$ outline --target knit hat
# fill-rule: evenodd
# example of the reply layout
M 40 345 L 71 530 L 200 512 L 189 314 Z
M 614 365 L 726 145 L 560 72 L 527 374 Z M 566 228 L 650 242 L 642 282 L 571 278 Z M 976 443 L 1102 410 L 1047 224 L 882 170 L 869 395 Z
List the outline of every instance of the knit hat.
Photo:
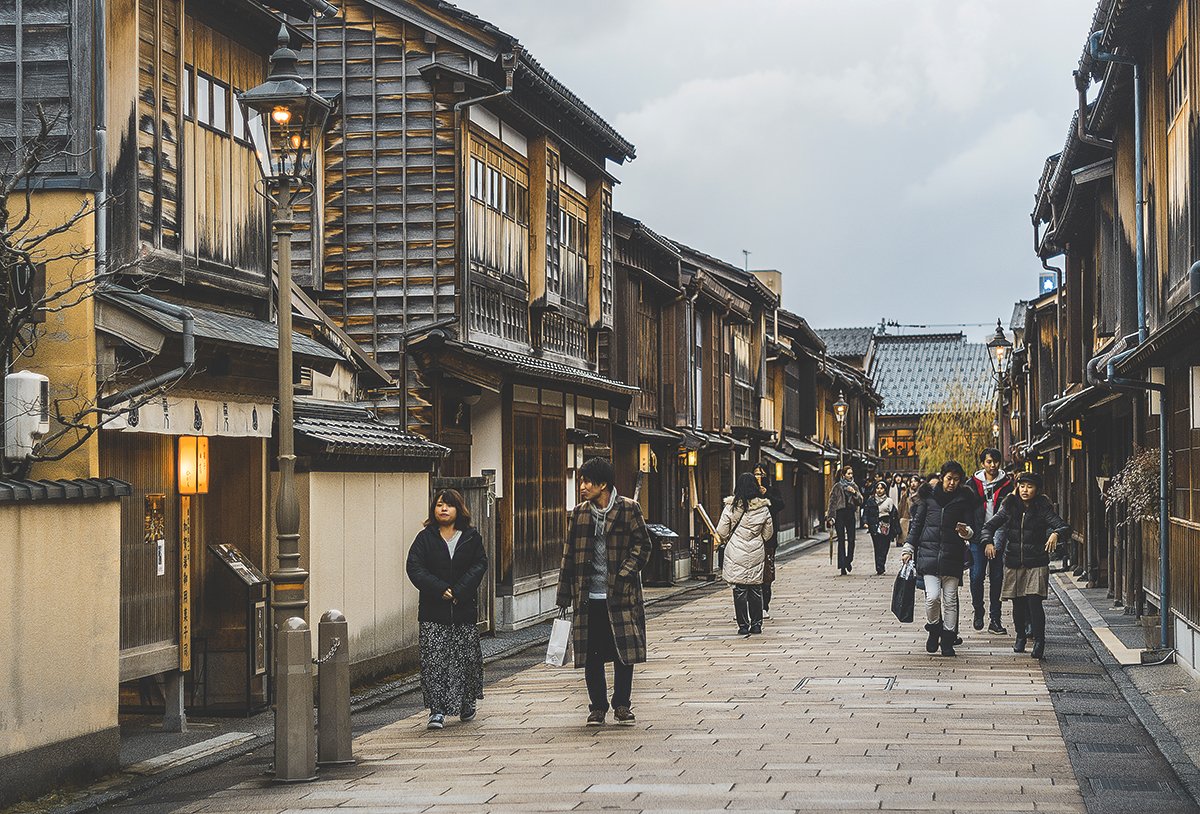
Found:
M 1039 474 L 1032 472 L 1020 472 L 1016 478 L 1016 485 L 1024 482 L 1031 483 L 1040 493 L 1043 489 L 1043 479 Z

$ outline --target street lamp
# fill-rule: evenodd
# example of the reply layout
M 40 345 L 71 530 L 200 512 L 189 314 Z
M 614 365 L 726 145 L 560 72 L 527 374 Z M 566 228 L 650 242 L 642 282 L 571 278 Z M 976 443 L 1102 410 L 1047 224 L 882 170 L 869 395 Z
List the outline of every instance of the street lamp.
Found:
M 1001 424 L 1005 383 L 1011 358 L 1012 343 L 1008 340 L 1002 327 L 1000 319 L 997 319 L 996 329 L 987 346 L 992 365 L 993 372 L 996 376 L 997 390 L 996 420 L 993 424 L 993 434 L 1003 454 L 1003 445 L 1001 441 Z
M 269 201 L 274 205 L 273 229 L 277 240 L 277 290 L 279 409 L 279 487 L 276 504 L 277 544 L 277 568 L 271 573 L 274 626 L 278 643 L 289 617 L 304 617 L 307 609 L 305 590 L 308 573 L 300 567 L 299 505 L 295 489 L 291 275 L 291 238 L 294 226 L 293 207 L 297 196 L 313 183 L 313 169 L 322 132 L 332 105 L 303 83 L 297 69 L 298 53 L 289 47 L 290 36 L 285 25 L 280 27 L 277 50 L 270 57 L 270 73 L 263 83 L 239 95 L 239 101 L 252 112 L 248 119 L 250 135 L 260 165 Z M 276 733 L 276 778 L 282 780 L 309 779 L 306 765 L 280 756 L 280 732 Z M 276 700 L 276 727 L 288 719 L 286 697 L 280 692 Z
M 839 390 L 839 396 L 837 401 L 833 405 L 835 413 L 839 426 L 839 469 L 844 468 L 844 432 L 845 420 L 849 406 L 845 400 L 843 391 Z

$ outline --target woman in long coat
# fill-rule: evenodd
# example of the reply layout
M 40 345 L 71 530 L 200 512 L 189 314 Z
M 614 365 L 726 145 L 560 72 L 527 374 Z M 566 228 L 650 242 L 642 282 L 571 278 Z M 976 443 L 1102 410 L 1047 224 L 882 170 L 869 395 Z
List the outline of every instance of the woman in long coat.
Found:
M 472 527 L 470 513 L 460 492 L 446 488 L 435 495 L 425 525 L 412 544 L 406 568 L 410 581 L 419 589 L 419 649 L 424 702 L 430 713 L 428 729 L 442 729 L 446 715 L 457 713 L 462 721 L 469 721 L 476 716 L 476 701 L 483 697 L 482 657 L 478 628 L 478 589 L 487 571 L 488 562 L 481 535 Z
M 958 593 L 965 566 L 966 547 L 976 531 L 972 528 L 979 499 L 973 489 L 964 485 L 965 471 L 959 463 L 949 460 L 941 469 L 939 482 L 930 491 L 928 484 L 922 487 L 920 495 L 922 499 L 913 516 L 907 540 L 902 550 L 902 561 L 906 562 L 915 557 L 918 573 L 922 576 L 925 588 L 928 638 L 926 648 L 929 653 L 936 653 L 940 642 L 942 656 L 953 656 L 957 636 L 959 603 Z
M 766 554 L 762 587 L 763 611 L 764 620 L 772 618 L 769 611 L 772 597 L 772 585 L 775 579 L 775 558 L 778 545 L 779 517 L 784 508 L 783 497 L 771 478 L 771 467 L 766 463 L 759 463 L 754 470 L 754 476 L 759 486 L 760 496 L 768 500 L 770 504 L 770 511 L 775 532 L 766 543 Z
M 981 537 L 985 555 L 990 559 L 995 556 L 994 537 L 1003 529 L 1006 536 L 1004 547 L 1004 580 L 1000 598 L 1013 601 L 1013 623 L 1016 633 L 1014 652 L 1025 652 L 1027 623 L 1032 627 L 1034 643 L 1031 654 L 1036 659 L 1043 658 L 1045 642 L 1045 614 L 1042 604 L 1048 593 L 1050 557 L 1059 540 L 1070 537 L 1071 529 L 1057 514 L 1051 501 L 1041 493 L 1042 478 L 1035 473 L 1023 472 L 1016 477 L 1016 491 L 1005 497 L 999 509 L 984 526 Z
M 762 632 L 762 586 L 766 557 L 766 543 L 774 535 L 774 525 L 770 509 L 770 501 L 761 496 L 759 483 L 752 474 L 746 473 L 738 477 L 733 495 L 725 499 L 723 510 L 716 529 L 718 538 L 725 547 L 722 575 L 724 581 L 732 587 L 735 613 L 739 635 L 758 634 Z
M 856 510 L 863 504 L 863 496 L 854 480 L 854 468 L 847 465 L 838 469 L 838 479 L 833 485 L 829 494 L 826 517 L 826 528 L 835 529 L 838 539 L 838 566 L 843 576 L 852 569 L 855 544 Z

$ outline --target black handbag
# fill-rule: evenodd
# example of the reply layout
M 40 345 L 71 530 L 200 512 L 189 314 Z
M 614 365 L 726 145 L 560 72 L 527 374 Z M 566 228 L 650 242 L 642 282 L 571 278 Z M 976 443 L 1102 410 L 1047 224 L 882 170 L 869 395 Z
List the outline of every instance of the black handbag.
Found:
M 913 621 L 914 615 L 916 580 L 916 568 L 911 562 L 903 565 L 895 580 L 893 591 L 891 608 L 893 613 L 900 622 L 908 623 Z

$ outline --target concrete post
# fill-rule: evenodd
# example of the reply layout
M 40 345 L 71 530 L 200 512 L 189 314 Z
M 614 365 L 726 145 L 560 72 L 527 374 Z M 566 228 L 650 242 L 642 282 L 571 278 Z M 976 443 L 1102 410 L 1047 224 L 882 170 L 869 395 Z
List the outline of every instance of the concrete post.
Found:
M 310 781 L 316 779 L 315 736 L 312 701 L 313 692 L 311 631 L 301 617 L 291 617 L 284 622 L 277 634 L 275 729 L 275 755 L 274 772 L 276 781 L 288 783 Z
M 165 706 L 163 724 L 163 731 L 170 733 L 187 733 L 187 721 L 185 709 L 185 674 L 180 671 L 170 671 L 165 675 L 164 694 Z
M 348 645 L 348 626 L 344 615 L 339 610 L 329 610 L 322 615 L 318 629 L 318 656 L 320 660 L 318 668 L 318 765 L 348 765 L 353 763 L 350 699 L 350 657 Z

